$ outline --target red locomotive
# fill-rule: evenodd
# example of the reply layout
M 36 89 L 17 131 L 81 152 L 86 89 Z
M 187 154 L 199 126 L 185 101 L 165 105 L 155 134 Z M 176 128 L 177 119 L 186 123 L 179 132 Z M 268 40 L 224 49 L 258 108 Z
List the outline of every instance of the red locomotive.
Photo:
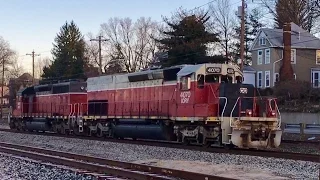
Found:
M 58 133 L 70 133 L 87 135 L 108 136 L 118 138 L 149 139 L 174 140 L 186 143 L 196 143 L 206 145 L 216 144 L 221 145 L 234 145 L 240 147 L 254 147 L 279 146 L 281 138 L 281 131 L 280 127 L 281 117 L 275 99 L 271 98 L 262 98 L 256 95 L 256 90 L 252 85 L 242 84 L 243 76 L 237 65 L 229 64 L 199 64 L 197 65 L 183 65 L 160 69 L 153 69 L 132 73 L 101 76 L 90 78 L 85 82 L 68 82 L 35 86 L 24 89 L 17 97 L 18 101 L 10 120 L 10 127 L 23 130 L 54 131 Z

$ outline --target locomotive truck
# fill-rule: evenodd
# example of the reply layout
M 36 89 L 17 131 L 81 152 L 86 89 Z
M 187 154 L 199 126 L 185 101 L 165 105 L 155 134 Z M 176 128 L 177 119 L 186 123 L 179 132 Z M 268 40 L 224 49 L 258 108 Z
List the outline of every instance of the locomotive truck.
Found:
M 280 145 L 282 132 L 280 128 L 281 118 L 275 98 L 259 96 L 256 88 L 252 85 L 242 83 L 243 75 L 237 64 L 223 64 L 207 63 L 194 65 L 182 65 L 159 69 L 151 69 L 138 72 L 100 76 L 89 78 L 85 81 L 71 80 L 64 82 L 47 83 L 25 88 L 18 92 L 16 105 L 8 120 L 11 129 L 22 131 L 50 131 L 62 134 L 68 134 L 116 138 L 149 139 L 175 141 L 187 144 L 192 143 L 207 146 L 215 145 L 220 146 L 234 146 L 242 148 L 253 148 L 276 147 Z

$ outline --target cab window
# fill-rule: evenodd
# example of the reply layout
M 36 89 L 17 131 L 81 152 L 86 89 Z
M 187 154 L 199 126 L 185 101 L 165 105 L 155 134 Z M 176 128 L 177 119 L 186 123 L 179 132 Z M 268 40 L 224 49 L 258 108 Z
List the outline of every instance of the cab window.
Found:
M 198 76 L 197 74 L 197 86 L 199 89 L 203 89 L 204 87 L 204 75 L 203 74 L 199 74 Z
M 224 76 L 221 76 L 221 83 L 233 83 L 233 81 L 232 77 L 226 75 L 222 75 Z
M 219 75 L 209 74 L 211 75 L 206 75 L 205 78 L 205 82 L 208 83 L 219 83 Z
M 242 83 L 243 82 L 243 78 L 240 76 L 236 76 L 236 79 L 237 83 Z
M 190 77 L 186 76 L 180 78 L 181 84 L 180 82 L 181 86 L 180 85 L 181 88 L 179 89 L 184 90 L 189 90 L 190 88 Z

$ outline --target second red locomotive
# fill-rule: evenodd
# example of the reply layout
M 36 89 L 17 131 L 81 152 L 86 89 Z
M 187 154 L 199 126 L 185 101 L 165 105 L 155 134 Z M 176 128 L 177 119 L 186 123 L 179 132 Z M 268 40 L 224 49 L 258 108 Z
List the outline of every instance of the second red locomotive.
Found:
M 200 64 L 198 65 L 183 65 L 162 69 L 152 69 L 134 73 L 111 75 L 90 78 L 85 82 L 68 82 L 35 86 L 24 89 L 19 95 L 17 105 L 10 119 L 11 128 L 34 130 L 54 131 L 60 133 L 70 133 L 103 136 L 108 136 L 120 138 L 173 140 L 188 143 L 196 143 L 206 145 L 216 144 L 221 145 L 235 145 L 239 147 L 254 147 L 279 146 L 281 138 L 281 131 L 280 127 L 281 117 L 274 98 L 262 98 L 256 95 L 256 90 L 252 85 L 242 84 L 243 76 L 237 65 L 229 64 Z

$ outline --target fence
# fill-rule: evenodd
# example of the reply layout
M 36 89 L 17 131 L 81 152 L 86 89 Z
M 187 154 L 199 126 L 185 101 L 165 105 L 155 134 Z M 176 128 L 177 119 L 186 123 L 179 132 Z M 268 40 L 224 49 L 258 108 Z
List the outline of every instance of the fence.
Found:
M 304 135 L 302 134 L 313 135 L 320 135 L 320 124 L 307 124 L 301 123 L 299 124 L 285 124 L 284 127 L 283 132 L 286 133 L 293 134 L 297 134 Z

